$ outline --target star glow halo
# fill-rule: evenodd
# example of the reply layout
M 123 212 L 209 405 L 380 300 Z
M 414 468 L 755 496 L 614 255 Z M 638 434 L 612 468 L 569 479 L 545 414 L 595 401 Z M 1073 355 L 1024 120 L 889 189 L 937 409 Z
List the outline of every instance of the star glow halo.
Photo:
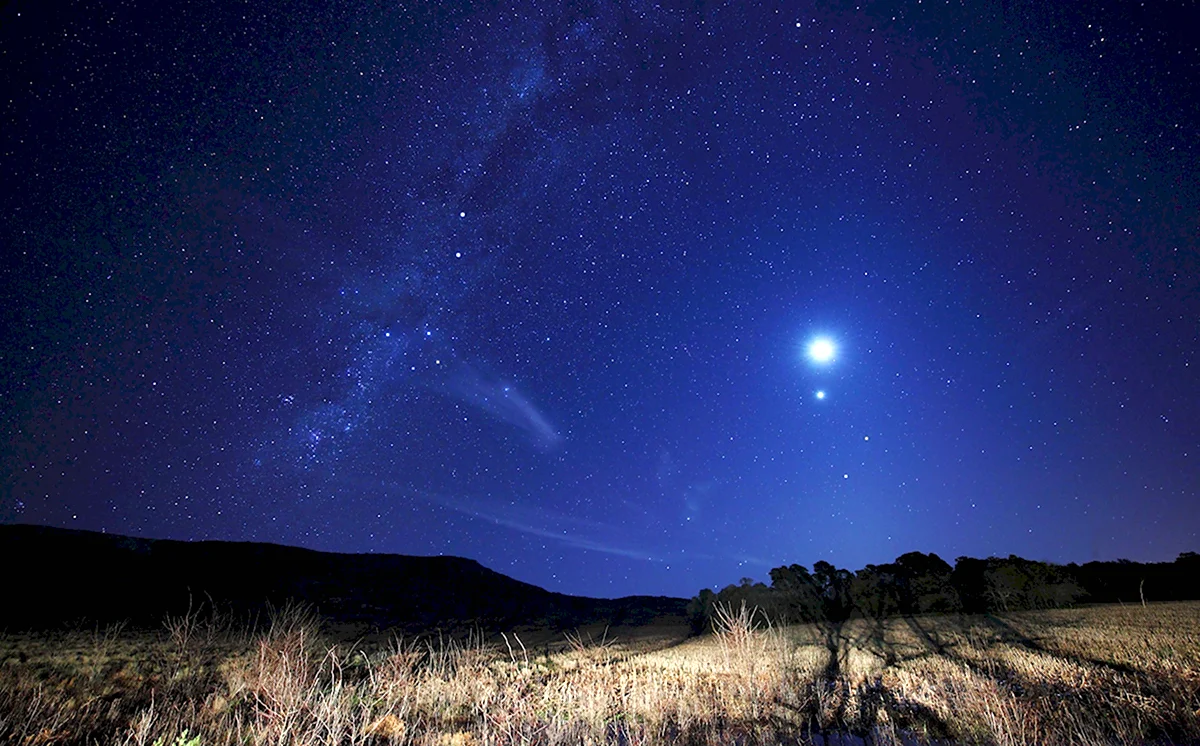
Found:
M 806 350 L 809 359 L 818 364 L 826 364 L 832 361 L 836 355 L 836 347 L 832 340 L 826 337 L 817 337 L 808 343 Z

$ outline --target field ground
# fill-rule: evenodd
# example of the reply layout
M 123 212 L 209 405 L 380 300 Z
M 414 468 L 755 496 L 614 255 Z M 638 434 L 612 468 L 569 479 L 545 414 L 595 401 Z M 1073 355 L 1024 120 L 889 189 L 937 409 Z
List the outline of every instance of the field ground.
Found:
M 217 619 L 173 618 L 158 632 L 127 632 L 120 627 L 0 637 L 0 743 L 192 746 L 226 744 L 426 744 L 434 746 L 525 744 L 1007 744 L 1200 743 L 1200 602 L 973 616 L 931 616 L 751 629 L 746 614 L 732 614 L 721 634 L 689 639 L 681 628 L 585 629 L 567 636 L 525 629 L 491 640 L 460 641 L 337 634 L 300 610 L 284 610 L 268 630 L 251 635 Z

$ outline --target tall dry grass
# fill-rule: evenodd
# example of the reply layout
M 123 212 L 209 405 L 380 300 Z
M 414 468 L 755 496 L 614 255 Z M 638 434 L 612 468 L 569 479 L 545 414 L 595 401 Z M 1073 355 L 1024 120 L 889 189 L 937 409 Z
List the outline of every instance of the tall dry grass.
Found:
M 433 746 L 492 744 L 672 744 L 830 743 L 850 734 L 867 743 L 1091 744 L 1200 743 L 1200 604 L 1163 604 L 1141 609 L 1104 608 L 984 617 L 928 617 L 781 627 L 749 608 L 719 609 L 715 634 L 688 640 L 681 635 L 622 639 L 619 634 L 574 632 L 552 647 L 525 645 L 520 633 L 495 640 L 393 639 L 385 644 L 335 639 L 313 614 L 292 606 L 275 614 L 268 629 L 250 637 L 219 619 L 175 619 L 157 634 L 135 634 L 119 628 L 82 630 L 52 635 L 0 637 L 0 744 L 198 745 L 250 744 L 426 744 Z

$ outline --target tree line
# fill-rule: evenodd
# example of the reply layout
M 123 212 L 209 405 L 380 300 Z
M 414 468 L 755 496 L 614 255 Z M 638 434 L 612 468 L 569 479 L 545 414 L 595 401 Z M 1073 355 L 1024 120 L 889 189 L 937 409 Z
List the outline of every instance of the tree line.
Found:
M 706 588 L 689 602 L 688 612 L 694 632 L 709 630 L 717 606 L 757 608 L 771 620 L 784 623 L 845 620 L 853 616 L 877 618 L 899 615 L 958 612 L 978 613 L 1060 608 L 1082 603 L 1132 603 L 1200 599 L 1200 554 L 1186 551 L 1171 563 L 1138 563 L 1127 560 L 1060 565 L 1017 557 L 958 558 L 953 567 L 937 555 L 910 552 L 885 565 L 869 565 L 855 573 L 820 560 L 811 569 L 795 563 L 770 570 L 770 585 L 747 578 L 716 593 Z

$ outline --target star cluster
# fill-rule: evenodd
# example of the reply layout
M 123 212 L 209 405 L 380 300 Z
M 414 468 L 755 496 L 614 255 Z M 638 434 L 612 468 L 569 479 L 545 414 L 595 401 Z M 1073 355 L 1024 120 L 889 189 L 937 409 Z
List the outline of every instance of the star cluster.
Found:
M 202 2 L 189 8 L 131 0 L 99 5 L 14 2 L 0 11 L 3 215 L 0 519 L 166 538 L 270 541 L 335 551 L 460 555 L 553 590 L 593 595 L 689 594 L 785 563 L 824 560 L 853 569 L 910 551 L 1082 561 L 1119 557 L 1159 561 L 1196 548 L 1200 519 L 1200 175 L 1200 61 L 1193 4 L 819 2 L 806 4 L 480 3 L 358 4 Z

